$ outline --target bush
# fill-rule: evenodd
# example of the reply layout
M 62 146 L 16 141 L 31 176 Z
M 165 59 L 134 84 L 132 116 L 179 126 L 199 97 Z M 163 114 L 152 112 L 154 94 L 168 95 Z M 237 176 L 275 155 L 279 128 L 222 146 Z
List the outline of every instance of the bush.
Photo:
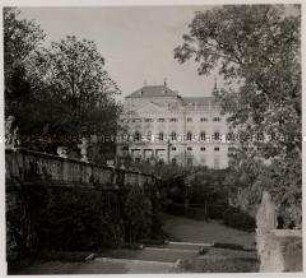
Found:
M 230 207 L 225 211 L 224 212 L 222 218 L 223 218 L 223 222 L 224 224 L 233 228 L 249 232 L 254 232 L 256 227 L 256 224 L 255 219 L 246 213 L 239 210 L 240 209 Z

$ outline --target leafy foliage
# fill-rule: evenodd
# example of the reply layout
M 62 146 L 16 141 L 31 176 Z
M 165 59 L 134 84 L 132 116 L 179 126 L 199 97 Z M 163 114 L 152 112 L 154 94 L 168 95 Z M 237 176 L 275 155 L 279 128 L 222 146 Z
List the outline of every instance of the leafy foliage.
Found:
M 189 34 L 183 35 L 183 43 L 175 49 L 175 56 L 181 63 L 193 58 L 198 65 L 198 74 L 209 74 L 213 69 L 217 68 L 224 79 L 224 88 L 215 89 L 214 93 L 225 113 L 229 116 L 228 120 L 236 139 L 236 152 L 234 153 L 231 167 L 237 176 L 232 175 L 237 185 L 242 186 L 254 185 L 267 188 L 271 192 L 279 204 L 286 201 L 288 205 L 301 208 L 301 81 L 300 28 L 301 22 L 299 5 L 290 5 L 286 6 L 276 5 L 229 5 L 211 9 L 205 12 L 197 12 L 189 27 Z
M 100 54 L 94 42 L 83 39 L 79 39 L 74 36 L 68 36 L 58 42 L 54 42 L 48 47 L 42 45 L 45 35 L 37 23 L 24 19 L 20 19 L 19 10 L 9 8 L 4 10 L 4 31 L 5 79 L 6 115 L 15 115 L 16 123 L 19 127 L 21 138 L 21 143 L 33 148 L 37 148 L 53 153 L 59 145 L 77 148 L 78 141 L 80 136 L 100 135 L 93 154 L 100 154 L 96 159 L 100 159 L 102 153 L 110 152 L 114 154 L 114 143 L 110 140 L 106 143 L 103 137 L 117 134 L 117 119 L 120 112 L 120 107 L 115 100 L 115 96 L 121 92 L 116 84 L 109 76 L 106 70 L 104 57 Z

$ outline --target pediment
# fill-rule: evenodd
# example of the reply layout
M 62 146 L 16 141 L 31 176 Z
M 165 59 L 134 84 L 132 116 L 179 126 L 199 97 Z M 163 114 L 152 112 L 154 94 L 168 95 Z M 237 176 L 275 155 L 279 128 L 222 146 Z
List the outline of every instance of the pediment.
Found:
M 141 106 L 137 109 L 134 112 L 139 115 L 141 115 L 145 117 L 151 117 L 148 115 L 157 115 L 165 112 L 165 109 L 164 109 L 156 104 L 152 102 L 150 102 L 146 104 Z M 146 116 L 147 115 L 149 116 Z

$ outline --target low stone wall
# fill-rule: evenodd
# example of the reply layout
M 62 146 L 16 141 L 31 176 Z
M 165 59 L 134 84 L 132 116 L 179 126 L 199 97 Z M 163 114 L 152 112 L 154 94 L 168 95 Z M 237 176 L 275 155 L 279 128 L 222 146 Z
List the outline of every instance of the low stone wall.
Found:
M 257 243 L 262 245 L 263 248 L 260 254 L 260 272 L 303 272 L 302 235 L 302 230 L 286 230 L 275 229 L 270 232 L 262 236 L 257 236 Z

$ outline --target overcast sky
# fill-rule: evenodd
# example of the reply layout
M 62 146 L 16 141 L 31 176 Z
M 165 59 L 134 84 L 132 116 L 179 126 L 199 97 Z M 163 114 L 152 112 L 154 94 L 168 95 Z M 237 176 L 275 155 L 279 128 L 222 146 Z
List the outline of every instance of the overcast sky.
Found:
M 183 6 L 143 7 L 137 7 L 65 7 L 52 8 L 48 7 L 33 8 L 33 7 L 22 8 L 22 15 L 29 19 L 34 19 L 46 31 L 48 40 L 57 40 L 68 35 L 75 35 L 79 37 L 93 40 L 97 45 L 99 50 L 106 60 L 106 67 L 111 76 L 118 84 L 124 96 L 143 86 L 145 80 L 149 84 L 162 84 L 166 77 L 168 85 L 171 89 L 178 90 L 182 96 L 207 96 L 211 94 L 216 74 L 209 77 L 198 76 L 195 63 L 191 61 L 186 64 L 180 65 L 173 57 L 173 49 L 182 41 L 181 37 L 188 29 L 188 24 L 197 10 L 206 10 L 210 6 Z

